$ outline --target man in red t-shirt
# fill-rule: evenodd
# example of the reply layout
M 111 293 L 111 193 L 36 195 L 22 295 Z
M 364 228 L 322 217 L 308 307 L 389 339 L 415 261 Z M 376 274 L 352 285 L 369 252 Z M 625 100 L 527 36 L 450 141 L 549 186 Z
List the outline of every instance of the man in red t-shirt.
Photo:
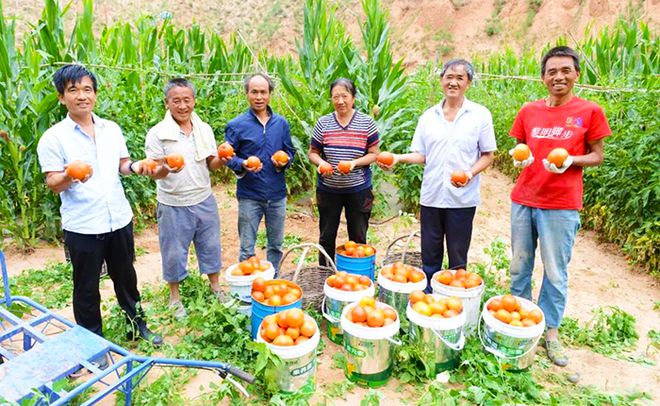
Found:
M 525 160 L 514 160 L 514 165 L 523 169 L 512 192 L 511 229 L 512 258 L 511 265 L 511 293 L 531 300 L 531 286 L 536 246 L 540 246 L 544 272 L 538 303 L 544 314 L 546 326 L 545 346 L 549 357 L 556 365 L 563 366 L 568 365 L 568 360 L 558 339 L 558 330 L 562 319 L 567 297 L 568 279 L 567 267 L 570 260 L 576 234 L 580 226 L 579 211 L 582 207 L 582 167 L 597 166 L 603 161 L 603 139 L 612 134 L 603 111 L 597 104 L 575 97 L 572 90 L 580 74 L 579 57 L 573 49 L 565 46 L 552 48 L 543 57 L 541 63 L 541 77 L 550 94 L 544 99 L 525 104 L 517 114 L 510 135 L 528 146 L 532 153 Z M 554 148 L 564 148 L 568 154 L 564 160 L 545 159 Z M 545 158 L 541 160 L 535 160 L 534 156 Z

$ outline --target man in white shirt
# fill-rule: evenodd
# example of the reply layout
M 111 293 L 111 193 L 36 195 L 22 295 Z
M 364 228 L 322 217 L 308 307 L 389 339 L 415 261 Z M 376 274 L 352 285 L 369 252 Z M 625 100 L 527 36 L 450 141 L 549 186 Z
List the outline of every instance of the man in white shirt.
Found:
M 117 300 L 127 316 L 131 328 L 128 333 L 129 340 L 141 337 L 157 346 L 163 343 L 162 337 L 150 331 L 144 320 L 133 262 L 135 258 L 131 208 L 125 196 L 119 175 L 144 174 L 138 164 L 131 161 L 121 130 L 116 123 L 100 118 L 93 113 L 97 95 L 97 82 L 95 76 L 82 65 L 67 65 L 58 70 L 53 77 L 60 102 L 67 107 L 68 113 L 66 118 L 46 131 L 40 139 L 37 151 L 42 170 L 46 175 L 46 185 L 61 197 L 60 210 L 65 243 L 71 256 L 74 283 L 73 302 L 74 318 L 78 324 L 99 335 L 103 336 L 100 306 L 99 277 L 103 261 L 107 263 L 108 273 L 113 282 Z M 91 168 L 88 174 L 80 180 L 72 178 L 67 172 L 67 167 L 76 161 L 86 162 Z
M 437 105 L 425 111 L 420 118 L 410 147 L 411 153 L 394 156 L 394 163 L 389 167 L 379 164 L 383 169 L 389 169 L 399 162 L 425 165 L 420 196 L 421 214 L 420 214 L 423 268 L 430 286 L 431 276 L 442 268 L 444 250 L 443 243 L 446 239 L 449 268 L 454 269 L 467 267 L 467 256 L 471 240 L 473 220 L 480 197 L 479 190 L 480 173 L 493 162 L 496 145 L 491 113 L 483 106 L 468 100 L 464 95 L 472 82 L 474 70 L 471 64 L 463 59 L 455 59 L 444 64 L 441 75 L 441 85 L 445 98 Z M 451 175 L 453 171 L 465 172 L 465 181 L 455 182 Z

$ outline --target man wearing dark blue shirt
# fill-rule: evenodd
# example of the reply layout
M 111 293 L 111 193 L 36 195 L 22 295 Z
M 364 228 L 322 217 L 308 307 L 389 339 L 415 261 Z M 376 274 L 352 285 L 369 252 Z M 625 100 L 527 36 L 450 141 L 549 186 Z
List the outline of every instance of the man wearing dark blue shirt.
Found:
M 234 149 L 236 156 L 226 165 L 238 175 L 237 192 L 239 207 L 238 227 L 240 239 L 240 246 L 239 262 L 254 255 L 254 248 L 258 229 L 261 219 L 264 215 L 268 242 L 267 249 L 267 259 L 279 272 L 279 262 L 282 256 L 282 245 L 284 234 L 284 225 L 286 213 L 286 196 L 285 171 L 294 160 L 294 150 L 291 139 L 289 124 L 283 117 L 274 113 L 268 104 L 274 85 L 272 79 L 265 74 L 257 73 L 247 77 L 245 81 L 246 94 L 250 107 L 247 112 L 235 118 L 228 123 L 225 132 L 225 139 Z M 285 152 L 289 158 L 286 163 L 274 159 L 273 155 L 280 150 Z M 259 158 L 259 163 L 254 159 L 247 160 L 253 157 Z

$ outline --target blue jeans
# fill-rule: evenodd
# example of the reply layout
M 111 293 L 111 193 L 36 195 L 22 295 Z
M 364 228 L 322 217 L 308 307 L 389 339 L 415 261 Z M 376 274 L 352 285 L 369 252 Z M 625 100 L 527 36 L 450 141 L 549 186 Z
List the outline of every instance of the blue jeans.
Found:
M 567 266 L 570 261 L 576 234 L 580 226 L 580 218 L 577 210 L 560 210 L 540 209 L 512 203 L 511 210 L 511 235 L 512 257 L 510 268 L 511 280 L 511 294 L 531 300 L 532 271 L 534 267 L 535 251 L 539 242 L 544 272 L 538 303 L 545 316 L 547 328 L 558 328 L 562 320 L 567 298 L 568 282 Z
M 265 221 L 267 237 L 267 260 L 272 263 L 277 273 L 279 270 L 279 263 L 282 257 L 282 246 L 284 235 L 284 227 L 286 215 L 286 199 L 262 201 L 243 198 L 238 198 L 239 209 L 238 228 L 240 239 L 240 248 L 239 261 L 244 260 L 254 255 L 256 238 L 261 218 L 265 216 Z

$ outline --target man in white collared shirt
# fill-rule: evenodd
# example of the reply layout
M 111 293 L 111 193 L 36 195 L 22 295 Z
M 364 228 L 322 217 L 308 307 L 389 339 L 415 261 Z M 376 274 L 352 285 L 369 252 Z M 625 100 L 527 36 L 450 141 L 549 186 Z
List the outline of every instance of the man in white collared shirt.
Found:
M 103 335 L 100 307 L 99 280 L 102 263 L 107 262 L 108 273 L 113 282 L 117 300 L 127 316 L 131 328 L 128 335 L 132 340 L 139 336 L 156 345 L 162 344 L 162 338 L 148 329 L 144 320 L 133 262 L 135 258 L 131 209 L 118 175 L 143 174 L 143 169 L 131 161 L 121 130 L 116 123 L 100 118 L 93 113 L 97 95 L 97 82 L 95 76 L 82 65 L 67 65 L 58 70 L 53 77 L 60 102 L 67 107 L 68 113 L 66 118 L 46 131 L 39 141 L 37 152 L 42 170 L 46 175 L 46 183 L 49 188 L 60 195 L 62 224 L 65 242 L 71 257 L 74 284 L 73 301 L 74 318 L 78 324 L 101 336 Z M 90 174 L 80 180 L 76 180 L 67 174 L 67 167 L 75 161 L 85 161 L 91 168 Z
M 455 269 L 467 267 L 467 255 L 471 239 L 473 220 L 479 200 L 479 174 L 492 163 L 496 146 L 491 113 L 485 107 L 465 99 L 465 93 L 472 81 L 474 69 L 468 61 L 461 59 L 448 61 L 442 68 L 441 83 L 445 98 L 437 105 L 425 111 L 419 120 L 408 154 L 394 155 L 394 163 L 388 167 L 378 163 L 384 169 L 390 169 L 398 162 L 425 165 L 420 195 L 421 215 L 422 263 L 430 285 L 431 276 L 442 268 L 444 249 L 443 244 L 446 239 L 449 268 Z M 465 172 L 465 181 L 457 182 L 452 180 L 453 171 Z

